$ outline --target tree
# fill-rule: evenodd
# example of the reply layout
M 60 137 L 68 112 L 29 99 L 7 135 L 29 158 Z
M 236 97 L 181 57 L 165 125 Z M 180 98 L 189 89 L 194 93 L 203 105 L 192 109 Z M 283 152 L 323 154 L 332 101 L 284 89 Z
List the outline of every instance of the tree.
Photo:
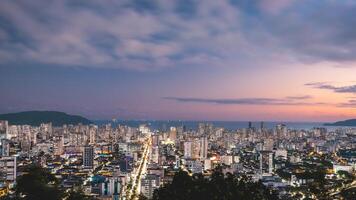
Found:
M 16 195 L 19 199 L 30 200 L 47 199 L 56 200 L 60 200 L 64 194 L 62 190 L 58 186 L 58 180 L 47 170 L 35 165 L 31 165 L 25 170 L 25 174 L 21 176 L 17 179 L 16 191 Z
M 172 183 L 164 185 L 155 191 L 153 196 L 153 200 L 178 200 L 182 199 L 189 200 L 197 199 L 216 200 L 250 199 L 253 200 L 271 200 L 278 199 L 278 196 L 267 188 L 261 183 L 257 183 L 253 182 L 246 177 L 238 177 L 232 174 L 228 174 L 224 175 L 220 170 L 216 170 L 210 178 L 204 178 L 201 174 L 197 175 L 189 176 L 187 172 L 181 171 L 177 172 L 174 177 Z
M 142 194 L 139 194 L 138 199 L 139 200 L 148 200 L 148 198 Z
M 94 200 L 95 198 L 85 195 L 82 189 L 73 189 L 68 192 L 65 192 L 59 188 L 59 180 L 47 170 L 36 165 L 29 165 L 25 170 L 24 174 L 17 179 L 17 184 L 15 190 L 15 197 L 9 197 L 6 199 L 19 200 L 40 200 L 44 199 L 55 200 L 60 200 L 64 199 L 69 200 Z
M 66 200 L 95 200 L 95 198 L 90 196 L 85 195 L 83 191 L 81 190 L 76 190 L 78 191 L 72 190 L 71 191 L 67 193 L 67 197 Z
M 348 200 L 346 199 L 350 199 L 350 200 L 355 198 L 356 194 L 356 188 L 349 188 L 351 189 L 344 190 L 341 192 L 341 196 L 345 199 Z
M 339 170 L 337 173 L 338 176 L 346 179 L 352 179 L 353 178 L 351 174 L 348 172 L 343 170 Z

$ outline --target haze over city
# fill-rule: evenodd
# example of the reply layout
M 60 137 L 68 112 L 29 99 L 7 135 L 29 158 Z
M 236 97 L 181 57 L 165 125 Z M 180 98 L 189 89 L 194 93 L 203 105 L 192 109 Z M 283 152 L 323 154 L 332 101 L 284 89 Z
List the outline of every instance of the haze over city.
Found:
M 261 0 L 257 1 L 243 0 L 168 1 L 164 0 L 147 1 L 143 0 L 95 1 L 1 0 L 0 5 L 0 88 L 1 92 L 0 113 L 34 110 L 56 110 L 85 116 L 91 119 L 112 119 L 215 120 L 314 121 L 333 121 L 356 117 L 356 59 L 355 30 L 356 2 L 348 0 L 337 1 L 333 0 L 316 1 L 308 0 Z

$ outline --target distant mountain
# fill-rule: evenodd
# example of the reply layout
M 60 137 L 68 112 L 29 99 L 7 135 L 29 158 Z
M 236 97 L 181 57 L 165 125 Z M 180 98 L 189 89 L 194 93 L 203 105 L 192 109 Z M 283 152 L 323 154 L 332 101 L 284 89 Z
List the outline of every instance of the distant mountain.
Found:
M 4 114 L 0 114 L 0 120 L 5 120 L 9 121 L 9 124 L 16 125 L 27 125 L 38 126 L 42 123 L 47 123 L 51 122 L 53 126 L 61 126 L 65 124 L 76 124 L 80 123 L 84 124 L 88 124 L 92 123 L 91 121 L 81 116 L 74 115 L 70 115 L 63 112 L 51 111 L 28 111 L 24 112 L 12 113 Z
M 327 123 L 323 125 L 327 126 L 356 126 L 356 119 L 349 119 L 349 120 L 334 122 L 336 123 Z

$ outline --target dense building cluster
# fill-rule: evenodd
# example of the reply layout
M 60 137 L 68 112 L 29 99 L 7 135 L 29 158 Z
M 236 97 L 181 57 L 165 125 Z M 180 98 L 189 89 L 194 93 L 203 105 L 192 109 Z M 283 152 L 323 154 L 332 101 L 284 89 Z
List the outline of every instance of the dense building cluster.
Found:
M 172 182 L 174 175 L 178 172 L 184 171 L 191 176 L 199 174 L 208 180 L 216 168 L 220 169 L 223 174 L 233 174 L 239 177 L 245 177 L 254 182 L 262 183 L 266 188 L 278 194 L 279 198 L 294 199 L 302 199 L 306 198 L 319 199 L 324 197 L 341 198 L 349 192 L 354 192 L 356 186 L 355 171 L 356 149 L 356 129 L 350 128 L 341 128 L 330 131 L 325 128 L 314 128 L 310 130 L 290 129 L 285 125 L 280 124 L 271 129 L 266 128 L 262 122 L 258 127 L 253 127 L 252 123 L 246 124 L 246 128 L 235 130 L 229 130 L 201 122 L 196 129 L 187 129 L 184 125 L 180 126 L 153 130 L 147 124 L 143 124 L 138 127 L 130 127 L 122 124 L 114 127 L 110 124 L 102 125 L 65 125 L 61 127 L 54 127 L 50 124 L 42 124 L 38 127 L 26 125 L 11 125 L 6 121 L 0 121 L 1 156 L 0 161 L 0 196 L 11 196 L 16 188 L 17 178 L 26 173 L 26 166 L 37 165 L 49 170 L 59 181 L 59 186 L 65 190 L 80 188 L 85 195 L 100 199 L 132 199 L 145 198 L 152 199 L 156 190 Z

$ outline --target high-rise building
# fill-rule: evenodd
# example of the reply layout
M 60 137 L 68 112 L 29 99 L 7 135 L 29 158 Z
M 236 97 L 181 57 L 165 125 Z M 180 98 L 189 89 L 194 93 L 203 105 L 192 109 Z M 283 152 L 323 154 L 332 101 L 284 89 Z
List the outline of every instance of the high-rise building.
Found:
M 62 136 L 57 140 L 56 144 L 56 148 L 55 155 L 62 155 L 64 152 L 64 136 Z
M 9 137 L 8 130 L 8 121 L 2 120 L 0 120 L 0 140 L 3 139 L 9 139 L 11 138 L 7 138 Z
M 9 126 L 8 127 L 8 138 L 10 138 L 10 139 L 14 137 L 15 139 L 18 135 L 19 131 L 19 127 L 15 125 L 11 125 Z
M 142 178 L 141 181 L 141 191 L 143 195 L 150 199 L 152 198 L 154 190 L 158 188 L 159 188 L 160 184 L 160 177 L 158 175 L 154 174 L 147 174 L 146 177 Z
M 272 174 L 274 167 L 273 161 L 274 157 L 273 159 L 273 153 L 271 153 L 273 152 L 269 153 L 269 157 L 268 168 L 269 166 L 268 170 L 269 174 Z
M 210 170 L 211 168 L 211 163 L 212 163 L 210 159 L 205 159 L 204 162 L 204 170 Z
M 133 157 L 129 156 L 126 156 L 119 161 L 120 171 L 123 172 L 131 172 L 133 169 Z
M 52 123 L 42 123 L 39 128 L 40 130 L 40 132 L 44 139 L 45 138 L 51 138 L 53 130 L 52 132 Z
M 274 147 L 274 143 L 273 139 L 266 139 L 263 143 L 263 150 L 268 151 L 272 151 Z
M 159 144 L 159 135 L 157 134 L 153 135 L 152 136 L 152 146 L 158 146 Z
M 91 146 L 86 146 L 84 147 L 83 156 L 83 166 L 87 168 L 93 168 L 94 164 L 94 148 Z
M 176 127 L 171 127 L 170 129 L 169 138 L 170 140 L 175 141 L 177 137 L 177 131 Z
M 140 125 L 139 126 L 139 131 L 144 134 L 148 134 L 150 131 L 150 129 L 148 125 L 146 124 L 142 124 Z
M 91 144 L 95 144 L 96 142 L 96 133 L 97 129 L 95 127 L 91 127 L 89 130 L 89 143 Z
M 274 168 L 274 164 L 273 162 L 274 156 L 273 152 L 269 151 L 260 151 L 259 159 L 260 163 L 260 173 L 261 175 L 266 174 L 270 174 L 272 173 Z
M 101 184 L 101 195 L 105 197 L 109 197 L 114 200 L 118 199 L 120 193 L 121 185 L 121 181 L 119 177 L 109 177 L 102 183 Z
M 15 156 L 6 156 L 8 157 L 4 157 L 0 158 L 0 171 L 4 173 L 4 177 L 3 178 L 7 181 L 13 182 L 16 180 L 17 172 L 17 160 Z
M 198 126 L 198 130 L 197 131 L 198 135 L 203 135 L 205 131 L 205 124 L 203 123 L 199 123 Z
M 200 140 L 200 158 L 201 160 L 205 160 L 207 158 L 208 146 L 208 141 L 206 137 L 202 137 Z
M 157 146 L 152 146 L 151 153 L 151 157 L 150 155 L 151 161 L 151 162 L 155 163 L 159 163 L 159 147 Z
M 278 124 L 276 127 L 276 134 L 278 138 L 285 137 L 287 134 L 287 126 L 284 124 Z
M 0 155 L 4 157 L 9 156 L 10 154 L 10 140 L 4 139 L 3 138 L 0 142 L 1 142 L 1 153 Z
M 187 158 L 191 158 L 192 156 L 192 142 L 188 141 L 186 142 L 184 142 L 184 157 Z
M 200 157 L 201 149 L 200 151 L 201 147 L 201 144 L 199 139 L 197 139 L 192 142 L 191 158 L 195 159 L 199 159 Z

